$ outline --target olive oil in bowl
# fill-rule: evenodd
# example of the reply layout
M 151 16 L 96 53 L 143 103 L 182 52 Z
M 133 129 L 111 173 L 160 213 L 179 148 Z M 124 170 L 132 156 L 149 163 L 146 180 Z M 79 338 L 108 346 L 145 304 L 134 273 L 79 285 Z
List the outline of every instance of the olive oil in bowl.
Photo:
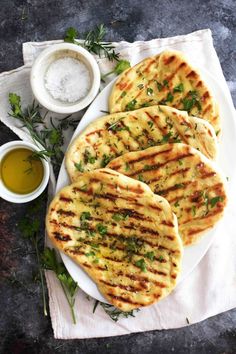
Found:
M 36 156 L 32 150 L 23 147 L 10 150 L 2 159 L 1 163 L 0 168 L 1 179 L 6 188 L 10 191 L 17 194 L 27 194 L 31 193 L 37 189 L 40 185 L 43 179 L 44 173 L 44 167 L 41 159 Z

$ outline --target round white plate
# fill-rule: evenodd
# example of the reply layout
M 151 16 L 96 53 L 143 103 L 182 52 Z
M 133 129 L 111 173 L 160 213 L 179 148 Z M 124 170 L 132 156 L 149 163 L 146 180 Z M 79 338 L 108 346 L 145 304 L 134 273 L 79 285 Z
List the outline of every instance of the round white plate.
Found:
M 225 94 L 220 85 L 209 72 L 204 69 L 201 69 L 202 74 L 207 84 L 208 84 L 220 106 L 220 112 L 223 132 L 219 146 L 219 152 L 217 162 L 219 166 L 226 176 L 229 177 L 229 181 L 233 180 L 232 172 L 236 170 L 236 160 L 233 155 L 236 150 L 236 127 L 233 106 L 229 97 Z M 199 243 L 193 246 L 186 247 L 184 251 L 182 271 L 179 282 L 183 280 L 193 269 L 198 264 L 209 248 L 217 231 L 221 229 L 223 219 L 217 226 L 206 234 L 204 236 Z M 61 252 L 62 259 L 69 273 L 83 291 L 92 297 L 103 302 L 108 302 L 102 295 L 93 281 L 74 261 Z M 72 138 L 73 139 L 83 131 L 87 125 L 96 119 L 106 114 L 101 111 L 108 111 L 108 99 L 115 80 L 114 80 L 98 95 L 86 112 L 77 127 Z M 57 191 L 70 183 L 69 177 L 66 171 L 64 161 L 63 161 L 58 178 L 56 190 Z

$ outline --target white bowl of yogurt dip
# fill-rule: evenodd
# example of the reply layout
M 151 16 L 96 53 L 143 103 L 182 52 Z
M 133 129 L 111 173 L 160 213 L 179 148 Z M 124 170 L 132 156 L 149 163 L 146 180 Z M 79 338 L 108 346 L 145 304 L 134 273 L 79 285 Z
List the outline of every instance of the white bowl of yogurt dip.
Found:
M 93 56 L 86 50 L 80 46 L 69 43 L 62 43 L 53 45 L 46 49 L 38 56 L 33 64 L 30 78 L 31 86 L 34 96 L 40 104 L 49 110 L 57 113 L 70 114 L 81 110 L 89 105 L 97 95 L 100 85 L 100 71 L 97 63 Z

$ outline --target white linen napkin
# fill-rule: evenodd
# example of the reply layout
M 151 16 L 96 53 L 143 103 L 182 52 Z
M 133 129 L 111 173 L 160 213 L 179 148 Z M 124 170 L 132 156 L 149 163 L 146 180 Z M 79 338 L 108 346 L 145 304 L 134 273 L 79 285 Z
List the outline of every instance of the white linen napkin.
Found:
M 117 323 L 113 322 L 98 305 L 95 315 L 92 313 L 94 301 L 87 301 L 86 295 L 80 290 L 76 298 L 75 309 L 77 324 L 72 323 L 69 308 L 60 285 L 52 272 L 48 271 L 46 275 L 49 294 L 49 302 L 52 324 L 55 338 L 67 339 L 80 338 L 105 337 L 158 329 L 165 329 L 176 328 L 188 325 L 188 321 L 192 324 L 203 320 L 209 317 L 236 307 L 236 239 L 235 235 L 236 205 L 236 190 L 230 189 L 230 202 L 223 222 L 218 225 L 214 241 L 207 253 L 197 266 L 182 283 L 178 285 L 174 292 L 160 303 L 143 309 L 137 313 L 135 318 L 122 319 Z M 125 42 L 115 43 L 116 49 L 122 57 L 130 60 L 132 65 L 138 62 L 147 56 L 153 55 L 165 49 L 170 48 L 185 52 L 189 58 L 200 66 L 207 69 L 221 84 L 222 89 L 229 98 L 232 106 L 232 114 L 234 114 L 232 101 L 217 55 L 213 46 L 211 31 L 207 29 L 189 34 L 170 38 L 156 39 L 146 42 L 140 41 L 132 43 Z M 0 75 L 0 119 L 23 140 L 29 140 L 28 135 L 21 129 L 19 124 L 6 115 L 9 110 L 8 99 L 8 92 L 15 92 L 21 95 L 25 104 L 32 102 L 32 95 L 29 82 L 30 67 L 40 51 L 53 44 L 62 41 L 48 41 L 39 43 L 30 42 L 23 44 L 23 53 L 25 66 Z M 103 73 L 109 72 L 112 64 L 104 59 L 96 58 Z M 55 187 L 55 181 L 51 173 L 51 192 Z M 69 143 L 70 133 L 66 139 L 65 146 Z M 232 175 L 235 179 L 236 171 L 232 171 Z M 230 184 L 234 182 L 231 177 Z

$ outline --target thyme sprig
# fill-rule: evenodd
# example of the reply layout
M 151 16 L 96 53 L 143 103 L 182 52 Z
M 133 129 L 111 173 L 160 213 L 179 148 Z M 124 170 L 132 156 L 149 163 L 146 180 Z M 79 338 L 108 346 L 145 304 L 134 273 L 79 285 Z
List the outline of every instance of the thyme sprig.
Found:
M 102 307 L 106 314 L 115 322 L 116 322 L 121 318 L 135 317 L 135 310 L 136 312 L 140 311 L 139 309 L 128 311 L 130 312 L 125 312 L 118 309 L 112 305 L 98 301 L 99 300 L 96 300 L 94 305 L 93 312 L 94 314 L 98 305 L 98 304 Z

